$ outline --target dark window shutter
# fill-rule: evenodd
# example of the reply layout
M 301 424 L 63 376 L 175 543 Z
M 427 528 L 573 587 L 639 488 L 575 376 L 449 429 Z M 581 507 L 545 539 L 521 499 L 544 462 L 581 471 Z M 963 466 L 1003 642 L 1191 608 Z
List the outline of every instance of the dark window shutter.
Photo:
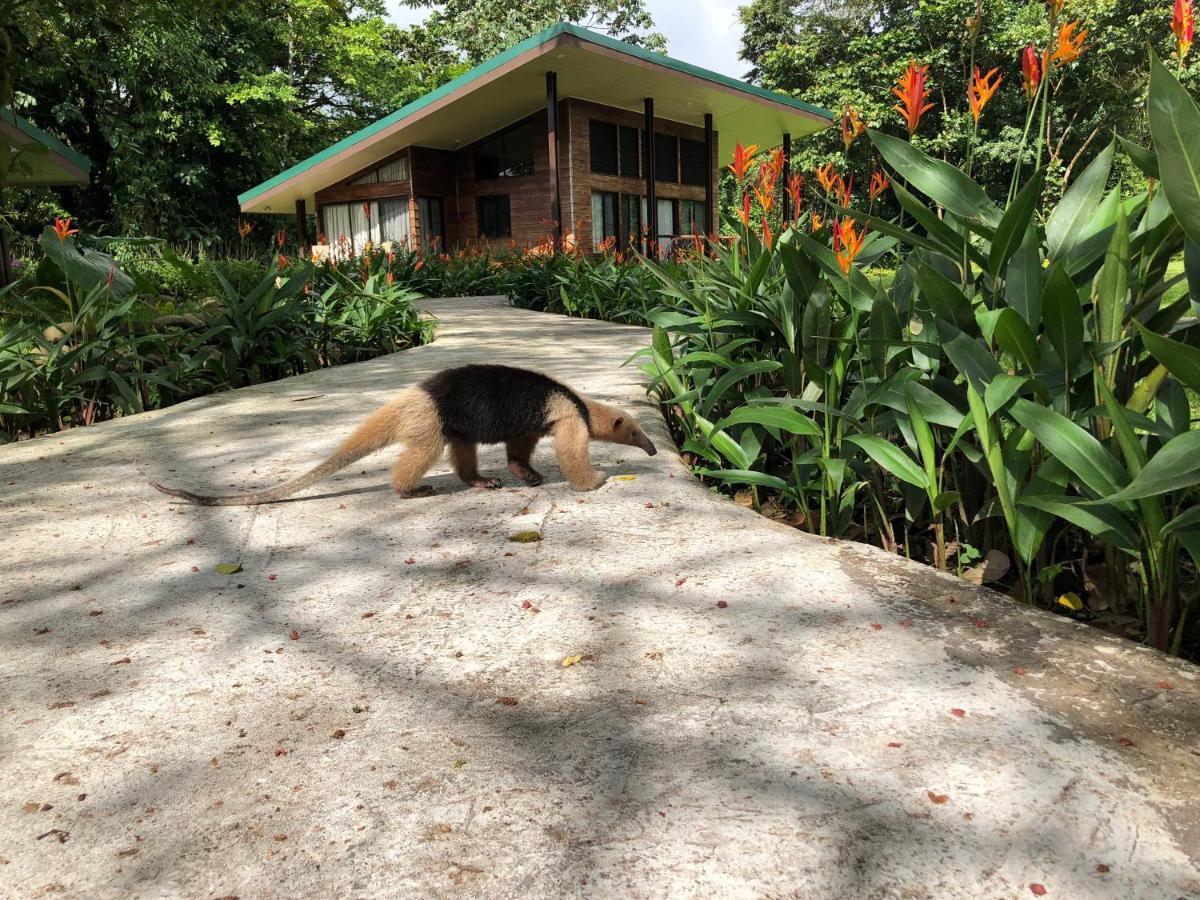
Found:
M 655 180 L 665 182 L 678 182 L 678 141 L 676 137 L 655 132 Z
M 618 149 L 617 128 L 615 124 L 590 120 L 589 124 L 590 138 L 591 162 L 590 168 L 592 173 L 608 175 L 618 175 Z
M 623 177 L 640 177 L 642 173 L 639 164 L 639 130 L 633 127 L 624 126 L 620 128 L 620 168 Z
M 706 181 L 706 164 L 705 143 L 698 141 L 683 139 L 680 145 L 681 181 L 687 185 L 705 186 Z

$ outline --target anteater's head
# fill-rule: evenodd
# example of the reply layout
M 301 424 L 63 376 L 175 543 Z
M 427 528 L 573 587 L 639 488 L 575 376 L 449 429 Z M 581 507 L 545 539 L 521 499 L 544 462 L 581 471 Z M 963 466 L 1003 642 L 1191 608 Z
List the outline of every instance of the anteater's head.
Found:
M 633 415 L 624 410 L 591 400 L 588 404 L 591 436 L 596 439 L 640 448 L 650 455 L 656 455 L 657 449 L 645 433 Z

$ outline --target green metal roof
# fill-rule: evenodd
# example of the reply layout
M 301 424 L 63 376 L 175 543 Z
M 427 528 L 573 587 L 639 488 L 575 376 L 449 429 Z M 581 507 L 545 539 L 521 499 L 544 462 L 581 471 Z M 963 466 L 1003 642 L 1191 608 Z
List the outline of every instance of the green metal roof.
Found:
M 561 22 L 521 42 L 379 120 L 239 195 L 238 202 L 242 207 L 264 194 L 379 133 L 399 124 L 434 103 L 461 91 L 488 74 L 526 53 L 565 35 L 679 73 L 701 79 L 714 85 L 744 93 L 749 101 L 760 100 L 781 105 L 806 115 L 832 122 L 834 113 L 784 94 L 773 92 L 752 84 L 645 49 L 568 23 Z
M 45 185 L 70 184 L 86 184 L 92 163 L 83 155 L 75 151 L 51 135 L 39 129 L 9 109 L 0 107 L 0 142 L 15 151 L 28 151 L 22 161 L 30 171 L 25 173 L 18 169 L 7 174 L 7 181 L 12 184 Z

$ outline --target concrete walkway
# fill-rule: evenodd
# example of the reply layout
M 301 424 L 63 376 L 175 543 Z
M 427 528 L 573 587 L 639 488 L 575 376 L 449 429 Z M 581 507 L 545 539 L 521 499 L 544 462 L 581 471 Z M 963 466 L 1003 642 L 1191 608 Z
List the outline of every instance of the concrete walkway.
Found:
M 0 449 L 0 897 L 73 897 L 1025 897 L 1042 890 L 1050 897 L 1171 897 L 1200 895 L 1200 682 L 1195 668 L 858 545 L 820 540 L 772 523 L 705 490 L 682 466 L 626 358 L 648 338 L 644 330 L 509 309 L 494 299 L 429 303 L 442 322 L 433 346 L 192 402 L 166 410 Z M 443 462 L 431 475 L 434 497 L 403 501 L 389 493 L 384 454 L 292 502 L 254 508 L 200 508 L 176 504 L 146 486 L 150 479 L 202 491 L 270 485 L 310 467 L 362 416 L 400 387 L 445 366 L 475 360 L 535 365 L 604 400 L 636 406 L 663 452 L 656 457 L 602 445 L 594 455 L 614 479 L 591 495 L 567 490 L 547 448 L 538 453 L 544 488 L 516 487 L 493 448 L 480 468 L 504 475 L 506 489 L 487 493 L 461 487 Z M 510 542 L 522 530 L 541 530 L 541 543 Z

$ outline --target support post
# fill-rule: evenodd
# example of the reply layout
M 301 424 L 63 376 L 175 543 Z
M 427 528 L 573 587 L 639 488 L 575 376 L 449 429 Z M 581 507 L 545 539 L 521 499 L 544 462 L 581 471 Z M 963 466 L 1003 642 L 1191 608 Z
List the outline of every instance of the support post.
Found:
M 0 224 L 0 287 L 6 286 L 12 282 L 12 274 L 10 268 L 10 254 L 6 230 L 3 224 Z
M 782 136 L 782 155 L 783 163 L 781 175 L 782 185 L 782 223 L 781 227 L 784 231 L 792 224 L 793 210 L 791 210 L 791 198 L 788 188 L 790 177 L 791 153 L 791 134 L 786 132 Z
M 551 194 L 550 209 L 550 217 L 552 224 L 552 236 L 554 251 L 561 251 L 563 237 L 561 191 L 559 168 L 557 79 L 555 71 L 546 72 L 546 82 L 547 98 L 546 102 L 549 172 Z
M 643 162 L 646 185 L 647 213 L 646 219 L 647 235 L 646 255 L 652 259 L 656 259 L 658 254 L 658 224 L 655 173 L 654 101 L 650 96 L 644 99 L 644 131 Z
M 308 237 L 307 222 L 306 202 L 303 198 L 296 201 L 295 208 L 296 223 L 298 243 L 301 253 L 306 257 L 310 254 L 310 245 Z
M 704 119 L 705 171 L 705 190 L 706 234 L 711 237 L 716 236 L 715 216 L 714 165 L 714 148 L 713 117 L 711 113 L 705 113 Z

